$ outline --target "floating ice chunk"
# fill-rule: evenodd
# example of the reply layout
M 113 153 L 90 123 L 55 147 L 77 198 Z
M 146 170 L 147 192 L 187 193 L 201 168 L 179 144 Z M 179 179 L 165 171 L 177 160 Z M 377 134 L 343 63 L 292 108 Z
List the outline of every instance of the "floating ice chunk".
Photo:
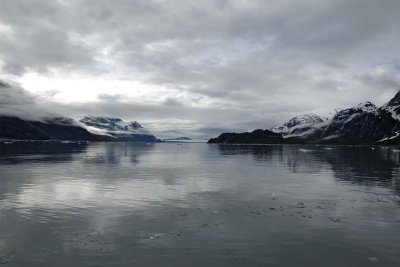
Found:
M 305 203 L 303 202 L 298 202 L 297 205 L 298 208 L 305 208 Z
M 339 218 L 329 217 L 329 221 L 330 220 L 334 222 L 339 222 L 342 220 Z
M 373 262 L 377 262 L 380 260 L 376 257 L 368 257 L 369 260 Z

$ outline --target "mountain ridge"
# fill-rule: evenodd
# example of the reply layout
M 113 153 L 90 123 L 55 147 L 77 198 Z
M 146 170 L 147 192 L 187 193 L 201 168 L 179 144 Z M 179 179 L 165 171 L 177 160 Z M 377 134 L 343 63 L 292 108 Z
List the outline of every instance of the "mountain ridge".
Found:
M 45 117 L 35 120 L 22 118 L 17 116 L 5 115 L 0 115 L 0 140 L 57 140 L 80 141 L 117 141 L 140 142 L 157 142 L 161 141 L 147 131 L 137 122 L 131 122 L 125 126 L 127 128 L 122 128 L 120 133 L 113 131 L 97 131 L 92 128 L 88 127 L 83 123 L 72 118 L 60 117 Z M 115 118 L 117 121 L 125 123 L 120 118 Z M 133 131 L 133 128 L 142 129 L 141 131 Z
M 400 90 L 390 101 L 378 109 L 372 102 L 367 101 L 346 109 L 340 110 L 331 118 L 326 120 L 321 121 L 315 118 L 324 118 L 315 114 L 310 115 L 297 116 L 280 126 L 271 127 L 270 131 L 282 136 L 281 143 L 286 144 L 354 144 L 400 144 Z M 250 143 L 268 143 L 275 144 L 278 137 L 271 138 L 267 136 L 263 139 L 256 138 L 254 132 L 267 130 L 258 129 L 252 132 L 242 133 L 224 133 L 217 137 L 209 140 L 208 143 L 218 143 L 222 144 L 231 143 L 249 143 L 249 140 L 257 139 L 257 142 Z M 230 136 L 235 136 L 235 138 L 226 138 L 228 134 Z

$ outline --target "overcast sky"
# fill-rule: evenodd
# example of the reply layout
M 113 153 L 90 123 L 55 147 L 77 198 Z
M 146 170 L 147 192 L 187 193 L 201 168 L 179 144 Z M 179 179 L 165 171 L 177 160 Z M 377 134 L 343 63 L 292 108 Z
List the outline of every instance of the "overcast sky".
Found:
M 98 0 L 94 1 L 42 0 L 1 0 L 0 13 L 0 80 L 16 84 L 12 89 L 0 89 L 0 112 L 25 108 L 26 113 L 44 114 L 40 110 L 71 116 L 86 114 L 118 116 L 128 120 L 136 120 L 160 136 L 181 135 L 210 137 L 224 131 L 243 131 L 258 128 L 268 128 L 300 114 L 312 112 L 327 116 L 336 108 L 344 108 L 369 100 L 378 105 L 385 104 L 400 88 L 400 1 L 396 0 L 251 0 L 204 0 L 200 1 L 156 0 Z

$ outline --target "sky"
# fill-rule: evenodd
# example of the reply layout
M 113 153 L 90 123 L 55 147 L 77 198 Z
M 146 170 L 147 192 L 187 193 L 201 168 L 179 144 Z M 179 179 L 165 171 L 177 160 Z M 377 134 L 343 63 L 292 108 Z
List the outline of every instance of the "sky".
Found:
M 225 131 L 246 131 L 258 128 L 269 128 L 302 113 L 315 113 L 329 117 L 337 109 L 345 108 L 369 100 L 379 106 L 388 101 L 400 88 L 400 1 L 396 0 L 215 0 L 192 1 L 164 0 L 95 0 L 2 0 L 0 11 L 0 80 L 14 86 L 0 89 L 0 113 L 13 113 L 33 117 L 49 113 L 72 117 L 84 115 L 115 116 L 128 120 L 135 120 L 160 137 L 186 136 L 208 138 Z

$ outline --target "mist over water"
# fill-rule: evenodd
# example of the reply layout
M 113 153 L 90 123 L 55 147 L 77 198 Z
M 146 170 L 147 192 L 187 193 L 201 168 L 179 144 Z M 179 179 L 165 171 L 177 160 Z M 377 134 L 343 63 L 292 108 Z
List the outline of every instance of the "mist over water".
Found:
M 400 235 L 400 150 L 390 147 L 346 146 L 299 146 L 293 145 L 235 146 L 196 144 L 69 143 L 17 143 L 0 145 L 0 262 L 9 266 L 322 266 L 399 266 Z

